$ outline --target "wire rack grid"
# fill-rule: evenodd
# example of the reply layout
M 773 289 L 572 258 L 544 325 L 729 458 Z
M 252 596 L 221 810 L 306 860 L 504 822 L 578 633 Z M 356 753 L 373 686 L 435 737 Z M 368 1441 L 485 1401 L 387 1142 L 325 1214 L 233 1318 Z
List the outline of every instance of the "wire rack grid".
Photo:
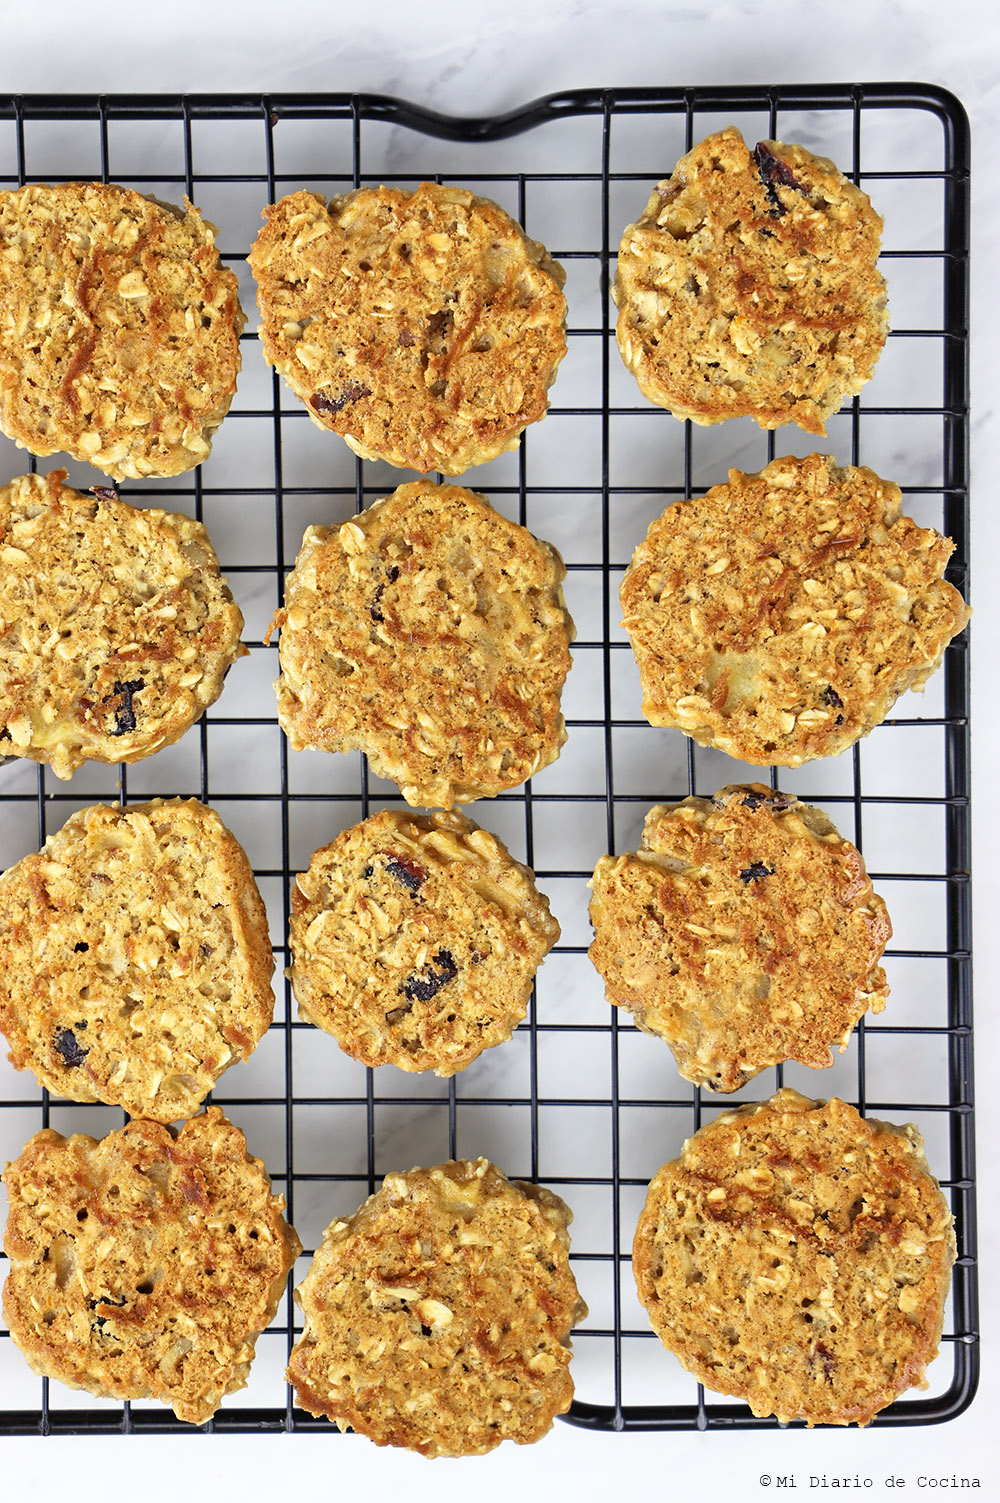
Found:
M 960 104 L 934 86 L 887 85 L 599 90 L 551 96 L 501 118 L 453 120 L 383 96 L 0 98 L 0 185 L 103 177 L 174 201 L 186 193 L 214 223 L 249 314 L 254 301 L 245 258 L 264 204 L 305 185 L 333 195 L 363 182 L 454 181 L 499 200 L 568 270 L 569 346 L 547 418 L 511 453 L 463 477 L 505 512 L 560 548 L 568 564 L 567 601 L 580 629 L 564 700 L 570 737 L 559 761 L 523 787 L 468 811 L 532 866 L 564 929 L 516 1036 L 448 1082 L 362 1068 L 294 1017 L 287 994 L 252 1061 L 226 1074 L 214 1095 L 265 1161 L 307 1248 L 292 1284 L 331 1217 L 351 1211 L 389 1170 L 484 1152 L 512 1175 L 552 1185 L 575 1209 L 573 1265 L 592 1314 L 574 1336 L 577 1399 L 566 1419 L 580 1426 L 617 1430 L 758 1428 L 775 1425 L 703 1391 L 653 1337 L 632 1285 L 628 1249 L 649 1178 L 693 1130 L 724 1108 L 789 1083 L 812 1095 L 840 1094 L 864 1111 L 918 1123 L 955 1214 L 959 1251 L 942 1349 L 927 1398 L 906 1397 L 875 1419 L 878 1426 L 950 1419 L 972 1400 L 977 1374 L 970 963 L 968 652 L 962 637 L 923 697 L 901 699 L 894 717 L 848 754 L 781 774 L 781 786 L 824 807 L 862 850 L 896 927 L 886 962 L 893 990 L 884 1022 L 861 1024 L 829 1072 L 781 1066 L 728 1098 L 680 1082 L 668 1052 L 609 1007 L 587 959 L 587 880 L 600 853 L 633 848 L 649 805 L 760 774 L 639 718 L 639 685 L 628 643 L 617 624 L 617 585 L 634 547 L 664 505 L 781 454 L 816 447 L 796 431 L 763 434 L 749 421 L 696 430 L 643 402 L 615 352 L 609 288 L 619 234 L 681 153 L 710 131 L 735 120 L 748 139 L 789 138 L 831 157 L 869 193 L 887 221 L 883 258 L 894 328 L 872 383 L 829 424 L 826 447 L 843 462 L 867 464 L 901 483 L 911 514 L 956 540 L 948 577 L 965 590 L 968 576 L 967 442 L 968 127 Z M 397 789 L 371 775 L 363 758 L 289 753 L 274 716 L 275 651 L 261 641 L 306 524 L 342 520 L 406 478 L 318 431 L 264 363 L 247 332 L 239 393 L 207 463 L 189 476 L 121 488 L 126 499 L 185 511 L 205 521 L 246 618 L 251 657 L 235 667 L 221 700 L 181 742 L 130 768 L 84 767 L 68 785 L 26 762 L 0 769 L 0 869 L 36 847 L 76 809 L 94 802 L 192 794 L 216 806 L 249 851 L 267 905 L 278 966 L 288 963 L 289 886 L 315 848 L 374 807 L 400 805 Z M 160 1406 L 92 1399 L 33 1377 L 0 1329 L 0 1433 L 185 1432 Z M 209 1431 L 334 1430 L 294 1408 L 281 1376 L 297 1317 L 288 1298 L 259 1346 L 248 1390 L 228 1398 Z M 58 1101 L 0 1064 L 0 1160 L 14 1156 L 39 1126 L 101 1134 L 122 1122 L 119 1111 Z M 25 456 L 0 439 L 4 479 L 25 469 Z M 70 481 L 84 489 L 104 477 L 70 463 Z

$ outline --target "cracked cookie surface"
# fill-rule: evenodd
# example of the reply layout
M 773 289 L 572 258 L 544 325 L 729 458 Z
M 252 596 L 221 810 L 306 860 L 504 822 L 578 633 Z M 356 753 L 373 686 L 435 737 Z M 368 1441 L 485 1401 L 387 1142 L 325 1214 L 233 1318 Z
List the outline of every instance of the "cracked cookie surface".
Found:
M 573 1399 L 568 1335 L 586 1313 L 569 1264 L 569 1209 L 560 1198 L 541 1186 L 512 1181 L 483 1158 L 387 1175 L 380 1190 L 351 1217 L 332 1221 L 296 1297 L 306 1320 L 287 1373 L 301 1407 L 384 1445 L 406 1447 L 428 1457 L 484 1454 L 509 1438 L 521 1445 L 539 1440 Z
M 910 1387 L 926 1387 L 925 1368 L 937 1356 L 955 1248 L 951 1211 L 927 1165 L 917 1128 L 861 1118 L 853 1107 L 837 1099 L 816 1103 L 786 1088 L 769 1100 L 722 1114 L 687 1141 L 679 1158 L 663 1167 L 652 1181 L 635 1236 L 633 1262 L 639 1297 L 664 1345 L 710 1390 L 743 1399 L 758 1417 L 775 1415 L 783 1422 L 863 1426 Z
M 234 273 L 223 267 L 214 243 L 214 229 L 186 199 L 181 209 L 111 184 L 76 182 L 60 185 L 30 185 L 0 193 L 0 425 L 19 446 L 40 457 L 63 451 L 117 479 L 176 475 L 202 462 L 211 450 L 211 437 L 229 409 L 240 367 L 239 336 L 245 323 Z
M 0 759 L 12 755 L 47 763 L 64 780 L 87 760 L 132 763 L 178 740 L 219 696 L 228 667 L 247 650 L 239 640 L 243 622 L 203 525 L 185 516 L 132 507 L 104 487 L 86 496 L 66 486 L 64 470 L 21 477 L 0 489 Z
M 889 330 L 885 283 L 877 268 L 882 222 L 866 194 L 845 179 L 832 162 L 793 144 L 764 140 L 751 152 L 735 127 L 708 136 L 679 161 L 673 175 L 656 186 L 641 217 L 623 232 L 613 292 L 619 311 L 616 333 L 621 356 L 647 398 L 680 418 L 704 425 L 747 415 L 766 429 L 791 421 L 812 434 L 825 434 L 825 421 L 869 380 Z
M 0 976 L 0 1025 L 16 1069 L 30 1069 L 42 1085 L 61 1097 L 123 1106 L 130 1114 L 171 1122 L 191 1115 L 228 1066 L 248 1058 L 271 1023 L 274 1001 L 270 983 L 273 963 L 265 910 L 245 853 L 214 811 L 196 801 L 157 801 L 123 808 L 98 805 L 75 813 L 38 853 L 26 856 L 0 878 L 0 944 L 7 961 Z
M 423 183 L 413 192 L 387 187 L 361 188 L 331 201 L 305 190 L 289 195 L 264 211 L 265 222 L 249 258 L 257 283 L 265 359 L 279 370 L 318 425 L 341 434 L 356 454 L 406 468 L 456 475 L 516 446 L 523 428 L 546 415 L 548 388 L 566 351 L 563 269 L 496 204 L 457 187 Z
M 313 855 L 308 871 L 298 876 L 292 893 L 291 978 L 301 1017 L 332 1035 L 346 1052 L 370 1067 L 390 1062 L 407 1071 L 433 1070 L 444 1077 L 464 1068 L 485 1049 L 507 1040 L 526 1013 L 535 971 L 560 934 L 528 868 L 513 860 L 500 840 L 457 813 L 422 816 L 383 810 L 348 830 Z
M 711 798 L 690 797 L 677 804 L 656 806 L 647 813 L 640 851 L 600 858 L 593 876 L 590 912 L 596 935 L 588 954 L 605 981 L 609 1001 L 632 1012 L 640 1027 L 668 1042 L 683 1078 L 721 1092 L 734 1091 L 765 1068 L 790 1059 L 818 1069 L 832 1064 L 831 1044 L 845 1048 L 854 1025 L 867 1010 L 882 1012 L 889 989 L 879 960 L 892 932 L 884 902 L 874 892 L 858 850 L 840 836 L 824 812 L 758 784 L 725 786 Z
M 864 467 L 840 467 L 828 455 L 777 458 L 757 475 L 731 470 L 728 484 L 714 486 L 703 496 L 674 504 L 652 523 L 621 583 L 622 620 L 635 652 L 643 688 L 643 713 L 652 725 L 677 727 L 702 745 L 718 747 L 744 763 L 795 767 L 808 760 L 840 753 L 883 721 L 902 692 L 923 687 L 970 614 L 957 590 L 942 578 L 955 544 L 901 513 L 901 489 Z
M 13 1338 L 34 1372 L 101 1397 L 129 1400 L 153 1398 L 171 1405 L 178 1419 L 201 1425 L 217 1410 L 224 1395 L 246 1387 L 257 1337 L 271 1323 L 301 1244 L 283 1216 L 284 1196 L 272 1194 L 264 1163 L 248 1155 L 244 1135 L 212 1106 L 174 1133 L 164 1126 L 138 1118 L 100 1141 L 80 1134 L 67 1138 L 48 1128 L 36 1134 L 2 1176 L 10 1204 L 4 1244 L 11 1266 L 3 1291 L 4 1314 Z
M 446 807 L 515 787 L 556 758 L 567 734 L 559 705 L 574 629 L 561 595 L 565 568 L 556 550 L 495 511 L 485 498 L 463 488 L 421 481 L 407 484 L 338 528 L 309 526 L 272 628 L 281 627 L 278 718 L 294 749 L 364 750 L 377 774 L 397 782 L 408 803 Z

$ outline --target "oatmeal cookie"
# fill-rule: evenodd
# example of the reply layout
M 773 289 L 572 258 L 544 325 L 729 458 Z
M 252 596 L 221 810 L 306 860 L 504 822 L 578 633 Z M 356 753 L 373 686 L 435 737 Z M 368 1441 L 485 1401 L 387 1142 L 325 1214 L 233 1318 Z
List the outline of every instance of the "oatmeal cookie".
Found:
M 243 622 L 203 525 L 185 516 L 131 507 L 106 487 L 86 496 L 65 486 L 65 471 L 55 470 L 45 476 L 25 475 L 0 488 L 0 758 L 18 756 L 47 764 L 64 780 L 87 760 L 132 763 L 178 740 L 218 697 L 230 665 L 248 651 L 239 640 Z
M 332 1034 L 346 1052 L 370 1067 L 390 1062 L 407 1071 L 433 1070 L 442 1077 L 463 1069 L 486 1048 L 507 1040 L 526 1012 L 536 970 L 561 933 L 528 868 L 513 860 L 501 841 L 457 812 L 423 816 L 382 809 L 313 854 L 308 872 L 298 876 L 292 893 L 291 978 L 302 1019 Z
M 832 1064 L 831 1043 L 845 1049 L 853 1026 L 866 1011 L 881 1012 L 888 994 L 885 972 L 878 963 L 892 932 L 884 901 L 874 893 L 858 850 L 840 836 L 824 812 L 758 784 L 725 786 L 711 798 L 689 797 L 674 805 L 656 805 L 646 817 L 640 851 L 600 859 L 593 875 L 590 912 L 596 936 L 588 954 L 606 982 L 608 1001 L 631 1011 L 640 1027 L 668 1042 L 683 1078 L 724 1093 L 736 1090 L 765 1068 L 790 1059 L 818 1069 Z
M 210 439 L 229 409 L 240 367 L 239 336 L 245 322 L 234 273 L 222 267 L 214 242 L 214 229 L 186 199 L 181 209 L 111 184 L 74 182 L 55 186 L 30 185 L 0 193 L 0 428 L 20 446 L 41 457 L 61 450 L 117 479 L 176 475 L 202 462 L 210 453 Z
M 651 1182 L 634 1241 L 633 1266 L 640 1299 L 662 1341 L 707 1388 L 745 1400 L 755 1416 L 860 1427 L 912 1386 L 927 1387 L 924 1370 L 937 1354 L 955 1249 L 951 1212 L 924 1158 L 922 1141 L 916 1127 L 862 1119 L 853 1107 L 837 1099 L 816 1103 L 787 1088 L 764 1102 L 722 1114 L 685 1143 L 680 1158 L 664 1166 Z
M 10 1047 L 9 1061 L 18 1069 L 30 1069 L 44 1088 L 69 1099 L 121 1105 L 130 1113 L 168 1123 L 191 1115 L 228 1066 L 248 1058 L 271 1023 L 274 999 L 270 984 L 273 962 L 265 911 L 246 854 L 213 810 L 195 801 L 156 801 L 124 808 L 99 805 L 76 812 L 37 854 L 28 855 L 0 878 L 0 1028 Z
M 80 1134 L 67 1138 L 48 1128 L 36 1134 L 3 1175 L 10 1206 L 4 1244 L 11 1266 L 3 1291 L 4 1314 L 14 1340 L 34 1372 L 101 1397 L 128 1400 L 154 1398 L 170 1404 L 179 1419 L 198 1425 L 211 1418 L 225 1395 L 246 1387 L 257 1338 L 273 1320 L 301 1243 L 282 1215 L 285 1197 L 272 1194 L 264 1163 L 248 1155 L 244 1135 L 212 1106 L 177 1131 L 141 1118 L 99 1140 Z
M 569 1332 L 587 1313 L 569 1266 L 569 1207 L 544 1187 L 509 1180 L 484 1158 L 390 1175 L 352 1217 L 331 1222 L 296 1298 L 305 1315 L 304 1330 L 291 1355 L 288 1376 L 301 1407 L 382 1444 L 409 1448 L 427 1457 L 483 1454 L 509 1438 L 522 1445 L 539 1439 L 571 1404 Z
M 885 282 L 877 267 L 883 223 L 866 194 L 846 180 L 833 163 L 793 144 L 763 140 L 751 152 L 734 126 L 699 142 L 678 164 L 672 176 L 656 186 L 640 219 L 623 231 L 613 295 L 619 309 L 616 335 L 621 356 L 647 398 L 680 418 L 704 425 L 746 415 L 768 430 L 792 421 L 809 433 L 824 435 L 826 420 L 870 379 L 889 330 Z
M 264 210 L 265 222 L 249 258 L 257 283 L 265 359 L 280 372 L 318 425 L 342 435 L 356 454 L 401 467 L 456 475 L 515 447 L 524 428 L 546 415 L 547 391 L 566 352 L 563 269 L 496 204 L 460 188 L 424 182 L 415 192 L 382 186 L 361 188 L 329 202 L 315 193 L 299 190 Z
M 808 760 L 840 753 L 880 724 L 902 692 L 922 688 L 970 614 L 957 590 L 942 578 L 954 544 L 932 529 L 922 529 L 900 511 L 901 490 L 866 468 L 840 467 L 828 455 L 777 458 L 756 476 L 731 470 L 728 484 L 716 485 L 703 497 L 673 504 L 652 524 L 621 584 L 621 604 L 643 684 L 643 713 L 652 725 L 677 727 L 702 745 L 717 747 L 745 763 L 795 767 Z
M 567 734 L 559 704 L 575 632 L 561 595 L 565 568 L 557 551 L 493 510 L 485 498 L 462 488 L 422 481 L 407 484 L 338 528 L 309 526 L 272 630 L 281 626 L 278 718 L 294 749 L 364 750 L 376 774 L 396 781 L 408 803 L 448 807 L 517 786 L 556 758 Z

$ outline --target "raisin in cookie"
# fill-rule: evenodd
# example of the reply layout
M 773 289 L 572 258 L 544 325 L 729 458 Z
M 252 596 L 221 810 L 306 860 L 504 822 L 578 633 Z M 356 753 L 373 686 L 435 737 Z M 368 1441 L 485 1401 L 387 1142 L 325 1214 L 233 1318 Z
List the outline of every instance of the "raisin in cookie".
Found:
M 664 1166 L 652 1181 L 635 1236 L 632 1264 L 640 1297 L 661 1340 L 707 1388 L 745 1400 L 755 1415 L 814 1424 L 864 1425 L 908 1388 L 927 1386 L 923 1371 L 937 1354 L 955 1249 L 951 1212 L 926 1162 L 917 1128 L 861 1118 L 853 1107 L 839 1100 L 814 1102 L 786 1088 L 767 1101 L 722 1114 L 685 1143 L 680 1158 Z
M 711 798 L 689 797 L 677 804 L 655 806 L 646 817 L 640 851 L 600 858 L 593 876 L 590 912 L 596 935 L 589 956 L 606 982 L 608 1000 L 631 1011 L 640 1027 L 668 1042 L 684 1079 L 725 1092 L 736 1090 L 761 1070 L 789 1059 L 817 1068 L 832 1064 L 831 1043 L 845 1048 L 853 1027 L 866 1010 L 882 1012 L 888 992 L 884 970 L 878 963 L 892 932 L 884 901 L 875 894 L 858 850 L 840 836 L 823 811 L 756 784 L 723 788 Z
M 240 367 L 239 336 L 245 322 L 234 273 L 222 267 L 212 227 L 186 199 L 181 209 L 112 184 L 74 182 L 55 186 L 31 185 L 0 193 L 0 425 L 19 446 L 43 457 L 61 450 L 116 478 L 176 475 L 202 462 L 210 453 L 210 439 L 229 409 Z
M 730 470 L 729 483 L 715 486 L 703 497 L 673 504 L 652 524 L 621 584 L 621 604 L 643 684 L 643 713 L 653 725 L 677 727 L 702 745 L 717 747 L 745 763 L 795 767 L 808 760 L 840 753 L 883 721 L 902 692 L 923 687 L 970 614 L 957 590 L 942 578 L 954 544 L 932 529 L 922 529 L 900 511 L 901 491 L 866 468 L 840 467 L 828 455 L 777 458 L 756 476 Z
M 378 1445 L 405 1446 L 427 1457 L 483 1454 L 509 1438 L 522 1445 L 539 1439 L 572 1403 L 569 1333 L 587 1313 L 568 1263 L 570 1211 L 560 1198 L 540 1186 L 512 1181 L 481 1158 L 390 1175 L 353 1216 L 332 1222 L 295 1297 L 306 1316 L 303 1332 L 291 1355 L 287 1376 L 303 1409 L 366 1435 Z
M 462 1069 L 487 1048 L 508 1039 L 526 1013 L 535 971 L 561 932 L 527 867 L 513 860 L 500 840 L 456 812 L 419 816 L 382 809 L 314 854 L 307 872 L 297 877 L 292 896 L 290 975 L 302 1018 L 332 1034 L 345 1051 L 369 1066 L 392 1063 L 407 1071 L 435 1070 L 442 1077 Z
M 69 1099 L 121 1105 L 132 1114 L 169 1122 L 191 1115 L 227 1067 L 250 1056 L 271 1022 L 274 1000 L 270 984 L 273 963 L 265 911 L 246 855 L 214 811 L 196 801 L 158 801 L 124 808 L 99 805 L 75 813 L 38 853 L 25 857 L 0 878 L 0 945 L 6 962 L 0 975 L 0 1025 L 16 1069 L 30 1069 L 44 1087 Z
M 732 126 L 703 140 L 680 161 L 671 177 L 657 185 L 640 219 L 623 231 L 613 295 L 618 306 L 617 339 L 621 355 L 648 400 L 700 425 L 748 415 L 767 430 L 791 421 L 812 434 L 824 434 L 826 420 L 870 379 L 889 330 L 885 283 L 877 268 L 882 222 L 866 194 L 846 180 L 833 163 L 796 145 L 764 140 L 751 152 Z
M 356 454 L 406 468 L 456 475 L 516 446 L 523 428 L 546 415 L 548 388 L 566 351 L 564 272 L 498 205 L 462 189 L 424 182 L 416 191 L 365 187 L 330 201 L 308 191 L 295 192 L 264 210 L 265 222 L 249 258 L 257 283 L 265 358 L 282 374 L 318 425 L 341 434 Z
M 171 1405 L 178 1419 L 200 1425 L 210 1418 L 226 1395 L 246 1386 L 257 1338 L 273 1319 L 301 1244 L 283 1216 L 284 1196 L 273 1195 L 263 1162 L 248 1155 L 244 1135 L 213 1106 L 175 1132 L 149 1120 L 137 1119 L 100 1141 L 80 1134 L 67 1138 L 48 1128 L 36 1134 L 3 1175 L 10 1206 L 4 1244 L 11 1266 L 3 1291 L 3 1310 L 14 1340 L 34 1372 L 101 1397 L 128 1400 L 153 1398 Z
M 19 756 L 47 764 L 64 780 L 88 759 L 107 763 L 134 762 L 178 740 L 220 695 L 228 667 L 247 650 L 239 640 L 243 623 L 203 525 L 185 516 L 131 507 L 106 488 L 85 496 L 65 486 L 65 472 L 57 469 L 46 476 L 24 475 L 0 489 L 0 757 Z
M 575 629 L 561 597 L 565 568 L 556 550 L 493 510 L 485 498 L 462 488 L 422 481 L 405 485 L 338 528 L 309 527 L 272 629 L 281 626 L 277 716 L 294 749 L 364 750 L 376 774 L 396 781 L 408 803 L 446 807 L 514 787 L 554 760 L 567 735 L 559 703 Z

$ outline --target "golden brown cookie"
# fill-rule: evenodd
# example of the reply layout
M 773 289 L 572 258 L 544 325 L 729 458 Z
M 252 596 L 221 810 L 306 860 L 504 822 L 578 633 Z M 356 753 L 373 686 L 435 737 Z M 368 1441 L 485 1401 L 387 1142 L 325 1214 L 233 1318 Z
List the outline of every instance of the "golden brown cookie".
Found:
M 523 428 L 546 415 L 548 388 L 566 351 L 563 269 L 496 204 L 460 188 L 425 182 L 414 192 L 389 187 L 361 188 L 329 202 L 309 191 L 297 191 L 264 210 L 265 222 L 249 258 L 257 283 L 265 358 L 282 374 L 318 425 L 341 434 L 356 454 L 406 468 L 456 475 L 516 446 Z
M 407 1071 L 434 1070 L 441 1077 L 463 1069 L 484 1050 L 509 1038 L 527 1009 L 536 970 L 561 933 L 528 868 L 513 860 L 502 842 L 459 813 L 439 813 L 425 816 L 382 810 L 350 829 L 313 855 L 307 872 L 297 877 L 292 893 L 291 978 L 302 1019 L 332 1034 L 346 1052 L 370 1067 L 390 1062 Z
M 787 1088 L 766 1101 L 722 1114 L 685 1143 L 680 1158 L 664 1166 L 651 1182 L 633 1245 L 633 1266 L 640 1298 L 662 1343 L 709 1389 L 745 1400 L 755 1415 L 814 1424 L 863 1425 L 910 1387 L 925 1387 L 924 1370 L 937 1354 L 955 1249 L 951 1212 L 927 1166 L 917 1128 L 861 1118 L 853 1107 L 837 1099 L 816 1103 Z
M 156 801 L 124 808 L 99 805 L 77 812 L 37 853 L 25 857 L 0 878 L 0 1024 L 15 1068 L 31 1070 L 42 1085 L 61 1097 L 121 1105 L 130 1113 L 168 1123 L 191 1115 L 228 1066 L 248 1058 L 271 1023 L 274 999 L 270 984 L 273 962 L 265 911 L 246 854 L 213 810 L 195 801 Z
M 596 934 L 588 954 L 606 983 L 608 1001 L 632 1012 L 639 1027 L 667 1041 L 683 1078 L 724 1093 L 736 1090 L 763 1069 L 790 1059 L 819 1069 L 832 1064 L 831 1044 L 845 1049 L 853 1027 L 865 1011 L 882 1012 L 888 992 L 885 973 L 878 963 L 892 932 L 884 901 L 874 893 L 858 850 L 840 836 L 824 812 L 758 784 L 725 786 L 711 798 L 690 797 L 674 805 L 657 805 L 646 817 L 640 851 L 600 858 L 593 876 L 590 915 Z
M 791 421 L 812 434 L 825 434 L 825 421 L 869 380 L 889 330 L 885 283 L 877 267 L 883 223 L 866 194 L 845 179 L 832 162 L 793 144 L 763 140 L 751 152 L 734 126 L 707 137 L 680 160 L 672 176 L 656 186 L 640 219 L 623 231 L 613 292 L 619 311 L 616 333 L 620 354 L 647 398 L 680 418 L 704 425 L 746 415 L 768 430 Z
M 248 1155 L 244 1135 L 213 1106 L 176 1132 L 141 1118 L 100 1140 L 79 1134 L 66 1138 L 49 1128 L 37 1133 L 3 1175 L 10 1206 L 4 1245 L 11 1266 L 3 1291 L 4 1314 L 14 1340 L 34 1372 L 101 1397 L 129 1400 L 153 1398 L 170 1404 L 179 1419 L 200 1425 L 210 1418 L 226 1395 L 246 1386 L 257 1338 L 272 1322 L 301 1243 L 282 1215 L 285 1197 L 272 1194 L 264 1163 Z
M 730 470 L 729 483 L 712 487 L 705 496 L 673 504 L 650 527 L 621 583 L 621 604 L 643 684 L 643 713 L 653 725 L 677 727 L 702 745 L 717 747 L 745 763 L 795 767 L 808 760 L 840 753 L 883 721 L 902 692 L 922 688 L 970 614 L 957 590 L 942 578 L 954 544 L 901 513 L 901 491 L 866 468 L 840 467 L 828 455 L 777 458 L 756 475 Z
M 105 487 L 85 496 L 65 486 L 65 471 L 55 469 L 46 476 L 24 475 L 0 489 L 0 757 L 19 756 L 46 763 L 64 780 L 86 761 L 134 762 L 178 740 L 219 696 L 227 669 L 247 650 L 239 640 L 243 622 L 203 525 L 185 516 L 131 507 Z
M 509 1438 L 522 1445 L 539 1439 L 571 1404 L 569 1332 L 587 1314 L 568 1263 L 570 1209 L 543 1186 L 511 1181 L 483 1158 L 390 1175 L 353 1216 L 332 1222 L 296 1296 L 305 1316 L 304 1330 L 291 1355 L 287 1376 L 303 1409 L 366 1435 L 378 1445 L 404 1446 L 428 1457 L 483 1454 Z
M 202 462 L 210 453 L 211 437 L 229 409 L 240 367 L 239 336 L 246 319 L 239 304 L 236 275 L 222 267 L 214 242 L 214 229 L 186 199 L 181 209 L 111 184 L 74 182 L 60 185 L 30 185 L 0 193 L 0 427 L 20 446 L 41 457 L 61 450 L 117 478 L 176 475 Z
M 556 758 L 567 734 L 559 704 L 575 632 L 562 598 L 563 563 L 557 551 L 493 510 L 485 498 L 462 488 L 422 481 L 405 485 L 338 528 L 309 527 L 271 629 L 281 626 L 277 716 L 294 749 L 364 750 L 376 774 L 396 781 L 409 804 L 450 806 L 515 787 Z

